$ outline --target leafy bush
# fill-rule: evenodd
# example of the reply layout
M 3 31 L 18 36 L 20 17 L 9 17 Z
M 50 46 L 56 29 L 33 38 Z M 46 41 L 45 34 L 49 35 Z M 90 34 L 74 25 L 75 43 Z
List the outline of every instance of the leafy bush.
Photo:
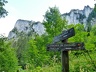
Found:
M 11 48 L 9 43 L 5 42 L 4 43 L 4 38 L 0 38 L 0 45 L 1 43 L 0 48 L 0 72 L 4 71 L 7 72 L 16 72 L 18 69 L 18 59 L 16 58 L 16 54 L 13 48 Z

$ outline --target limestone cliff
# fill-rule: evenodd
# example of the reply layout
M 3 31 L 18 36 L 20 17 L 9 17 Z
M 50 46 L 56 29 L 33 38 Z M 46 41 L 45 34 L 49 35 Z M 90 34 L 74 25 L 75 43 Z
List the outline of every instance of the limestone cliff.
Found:
M 63 19 L 64 17 L 68 22 L 68 24 L 76 24 L 81 23 L 79 24 L 84 24 L 84 25 L 86 28 L 89 22 L 90 22 L 91 25 L 96 24 L 96 12 L 94 12 L 94 9 L 89 7 L 90 6 L 85 6 L 83 10 L 76 9 L 72 9 L 69 13 L 65 13 L 61 15 Z M 33 21 L 19 19 L 19 21 L 18 19 L 16 23 L 15 24 L 14 29 L 13 27 L 12 32 L 11 30 L 8 36 L 9 39 L 18 37 L 20 35 L 23 33 L 29 35 L 31 35 L 35 33 L 39 35 L 41 35 L 45 33 L 45 29 L 42 23 Z
M 22 19 L 17 20 L 17 22 L 15 24 L 14 29 L 13 27 L 12 32 L 11 30 L 8 36 L 9 39 L 18 37 L 21 33 L 28 34 L 26 35 L 31 35 L 33 33 L 37 33 L 39 35 L 43 35 L 41 34 L 45 33 L 45 29 L 43 25 L 44 24 L 39 23 L 41 22 L 37 22 L 26 20 L 20 20 Z
M 66 19 L 68 22 L 68 24 L 76 24 L 80 23 L 81 24 L 85 24 L 86 26 L 87 20 L 88 18 L 90 13 L 92 12 L 93 8 L 88 7 L 90 6 L 85 6 L 83 10 L 76 9 L 72 9 L 69 13 L 66 13 L 62 14 L 62 17 Z

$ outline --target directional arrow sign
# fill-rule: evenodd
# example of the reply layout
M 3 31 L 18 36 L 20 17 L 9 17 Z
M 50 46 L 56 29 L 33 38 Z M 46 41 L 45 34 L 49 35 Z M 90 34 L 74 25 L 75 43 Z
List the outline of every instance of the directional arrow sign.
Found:
M 72 28 L 68 30 L 61 32 L 63 33 L 59 35 L 55 37 L 54 36 L 53 43 L 57 43 L 58 42 L 69 38 L 75 35 L 75 33 L 74 28 Z
M 84 47 L 84 43 L 80 42 L 81 43 L 71 43 L 59 44 L 51 44 L 47 45 L 47 50 L 50 51 L 62 51 L 60 50 L 64 51 L 75 50 L 84 50 L 85 48 Z

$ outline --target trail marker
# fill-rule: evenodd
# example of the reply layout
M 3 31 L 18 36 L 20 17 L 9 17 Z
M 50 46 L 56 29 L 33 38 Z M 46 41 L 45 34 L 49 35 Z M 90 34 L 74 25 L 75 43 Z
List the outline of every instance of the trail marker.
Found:
M 55 37 L 54 36 L 53 43 L 52 44 L 48 44 L 47 47 L 47 51 L 61 51 L 62 55 L 62 60 L 61 58 L 62 62 L 62 72 L 69 72 L 69 58 L 68 51 L 71 50 L 85 50 L 84 45 L 84 43 L 82 42 L 75 43 L 77 42 L 73 43 L 67 43 L 68 38 L 69 38 L 75 35 L 75 32 L 74 28 L 71 28 L 71 29 L 64 31 L 59 35 Z M 61 41 L 63 43 L 60 44 L 56 44 Z

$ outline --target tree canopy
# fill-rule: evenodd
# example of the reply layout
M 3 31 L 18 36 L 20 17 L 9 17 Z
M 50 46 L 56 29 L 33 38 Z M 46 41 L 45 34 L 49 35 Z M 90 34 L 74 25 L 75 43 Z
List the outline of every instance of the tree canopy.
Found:
M 56 6 L 52 8 L 49 8 L 49 10 L 47 10 L 44 16 L 44 20 L 43 23 L 46 29 L 46 31 L 48 34 L 53 36 L 53 37 L 61 33 L 63 29 L 65 29 L 67 21 L 66 23 L 66 20 L 61 17 L 61 13 L 60 13 L 58 8 Z
M 8 13 L 4 7 L 7 2 L 8 4 L 8 1 L 4 0 L 0 0 L 0 18 L 4 17 L 8 15 Z

